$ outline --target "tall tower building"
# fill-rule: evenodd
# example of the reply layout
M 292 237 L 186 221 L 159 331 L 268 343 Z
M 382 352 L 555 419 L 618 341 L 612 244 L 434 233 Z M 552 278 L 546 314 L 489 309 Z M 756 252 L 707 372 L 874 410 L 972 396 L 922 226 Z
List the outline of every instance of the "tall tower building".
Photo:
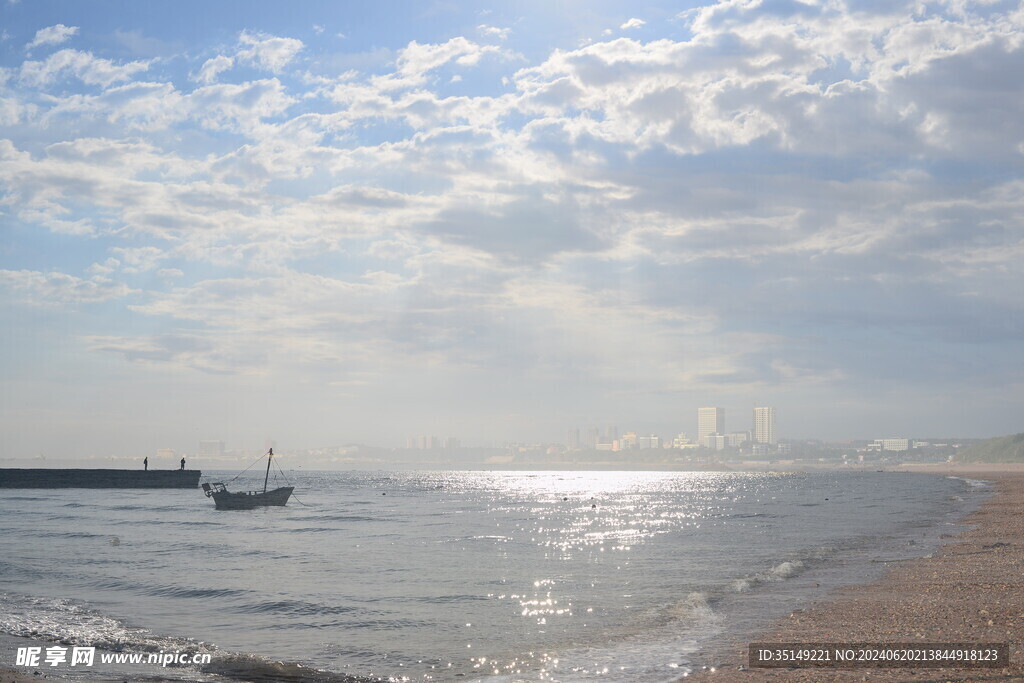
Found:
M 777 444 L 776 427 L 776 415 L 774 407 L 754 407 L 753 419 L 754 431 L 753 438 L 754 442 L 759 443 L 773 445 Z
M 703 446 L 707 446 L 706 439 L 710 434 L 724 434 L 725 430 L 725 418 L 724 408 L 718 407 L 704 407 L 698 409 L 698 426 L 697 435 L 698 439 L 697 443 Z

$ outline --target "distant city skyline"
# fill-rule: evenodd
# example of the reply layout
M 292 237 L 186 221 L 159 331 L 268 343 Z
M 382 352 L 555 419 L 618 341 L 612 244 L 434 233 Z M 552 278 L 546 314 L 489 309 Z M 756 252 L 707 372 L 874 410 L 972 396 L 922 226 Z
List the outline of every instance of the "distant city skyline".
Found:
M 342 443 L 402 445 L 416 435 L 458 436 L 464 443 L 566 440 L 568 427 L 581 425 L 580 443 L 598 443 L 612 424 L 640 439 L 692 431 L 697 409 L 717 405 L 743 431 L 755 405 L 775 407 L 786 437 L 837 440 L 867 436 L 949 433 L 978 438 L 1024 431 L 1024 298 L 1024 202 L 1024 92 L 1017 77 L 1024 55 L 1024 15 L 1015 4 L 955 1 L 874 3 L 638 2 L 413 4 L 389 2 L 100 3 L 38 0 L 0 3 L 0 312 L 7 334 L 1 336 L 0 454 L 128 456 L 216 440 L 258 450 L 267 434 L 295 449 Z

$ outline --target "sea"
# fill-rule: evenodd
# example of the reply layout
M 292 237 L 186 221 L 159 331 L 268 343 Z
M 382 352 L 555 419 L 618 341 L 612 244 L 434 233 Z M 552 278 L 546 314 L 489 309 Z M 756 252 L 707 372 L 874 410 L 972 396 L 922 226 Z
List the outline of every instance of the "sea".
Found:
M 0 489 L 0 664 L 15 667 L 17 648 L 96 648 L 94 664 L 60 662 L 22 668 L 72 680 L 305 681 L 674 681 L 709 666 L 785 614 L 821 599 L 835 587 L 874 580 L 892 563 L 929 554 L 964 529 L 961 520 L 989 494 L 984 481 L 900 472 L 311 472 L 299 470 L 279 474 L 297 488 L 287 507 L 219 512 L 201 490 Z M 100 661 L 102 655 L 178 655 L 173 663 Z M 229 484 L 232 490 L 261 488 L 264 480 L 247 474 Z M 202 480 L 228 482 L 237 472 L 211 472 Z

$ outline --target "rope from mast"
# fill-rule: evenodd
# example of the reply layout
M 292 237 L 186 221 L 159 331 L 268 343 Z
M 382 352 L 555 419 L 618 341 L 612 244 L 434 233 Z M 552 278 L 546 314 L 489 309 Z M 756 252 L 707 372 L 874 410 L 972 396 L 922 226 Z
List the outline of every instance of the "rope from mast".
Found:
M 272 452 L 272 448 L 271 451 L 260 456 L 255 460 L 246 468 L 240 472 L 233 478 L 227 482 L 229 484 L 233 482 L 254 466 L 258 462 L 262 460 L 265 456 Z

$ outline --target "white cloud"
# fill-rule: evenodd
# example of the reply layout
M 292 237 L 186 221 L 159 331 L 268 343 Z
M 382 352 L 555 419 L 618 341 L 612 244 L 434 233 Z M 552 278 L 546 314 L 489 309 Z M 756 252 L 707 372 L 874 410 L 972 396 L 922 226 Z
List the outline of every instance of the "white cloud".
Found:
M 106 87 L 116 82 L 130 80 L 135 74 L 148 70 L 151 61 L 135 61 L 122 64 L 117 64 L 110 60 L 96 57 L 90 53 L 69 49 L 65 49 L 51 55 L 45 61 L 26 61 L 21 65 L 20 80 L 28 85 L 41 86 L 47 85 L 67 73 L 90 85 L 100 85 Z
M 21 104 L 12 98 L 6 98 L 0 97 L 0 125 L 5 126 L 16 125 L 22 118 L 24 108 Z
M 136 274 L 147 272 L 156 268 L 160 262 L 169 256 L 165 251 L 156 247 L 148 246 L 146 247 L 115 247 L 112 251 L 120 257 L 118 264 L 124 263 L 123 271 L 127 273 Z
M 114 258 L 107 258 L 103 264 L 97 263 L 92 264 L 86 271 L 89 275 L 97 275 L 105 277 L 110 275 L 115 272 L 120 263 L 121 262 Z
M 264 123 L 264 119 L 281 116 L 297 101 L 276 78 L 238 83 L 217 83 L 198 87 L 190 92 L 180 92 L 170 83 L 137 82 L 109 88 L 99 95 L 71 95 L 54 100 L 55 104 L 41 117 L 44 122 L 55 125 L 64 121 L 75 120 L 80 123 L 89 118 L 103 120 L 139 131 L 156 131 L 189 119 L 210 130 L 231 131 L 258 138 L 274 134 L 275 129 Z
M 204 63 L 197 74 L 192 79 L 207 84 L 214 82 L 219 74 L 232 68 L 234 64 L 233 58 L 221 55 L 210 59 Z
M 135 291 L 123 284 L 115 282 L 101 275 L 95 275 L 87 280 L 64 273 L 23 270 L 0 270 L 0 286 L 20 293 L 27 302 L 39 305 L 63 305 L 100 303 L 127 296 Z
M 238 84 L 221 84 L 205 86 L 197 89 L 188 95 L 189 104 L 203 125 L 216 129 L 240 130 L 252 133 L 260 126 L 262 119 L 283 114 L 296 100 L 287 94 L 283 85 L 275 78 Z
M 40 119 L 46 125 L 60 125 L 65 121 L 75 121 L 80 124 L 91 118 L 101 120 L 124 127 L 146 131 L 159 130 L 189 117 L 188 100 L 169 83 L 133 82 L 125 85 L 111 87 L 97 95 L 70 95 L 58 100 Z
M 156 272 L 158 276 L 165 279 L 169 279 L 180 278 L 184 276 L 184 272 L 182 270 L 174 268 L 168 268 L 166 269 L 160 269 Z
M 618 27 L 623 30 L 627 30 L 641 27 L 646 25 L 646 21 L 638 18 L 632 18 Z
M 501 40 L 505 40 L 509 37 L 511 30 L 510 28 L 501 28 L 490 26 L 485 24 L 481 24 L 477 28 L 483 35 L 495 37 Z
M 553 53 L 545 63 L 516 74 L 524 111 L 555 117 L 568 106 L 599 114 L 595 117 L 572 117 L 575 131 L 620 144 L 663 145 L 677 153 L 698 154 L 712 149 L 760 141 L 773 147 L 812 152 L 870 153 L 904 149 L 994 153 L 1017 119 L 1012 113 L 1021 103 L 1018 90 L 1008 87 L 1003 76 L 1024 66 L 1024 52 L 1018 31 L 999 15 L 956 23 L 944 18 L 928 17 L 910 21 L 898 12 L 862 16 L 795 4 L 791 14 L 759 12 L 756 3 L 732 2 L 703 8 L 693 21 L 694 39 L 683 42 L 660 40 L 644 43 L 621 39 Z M 859 135 L 835 133 L 859 129 Z
M 58 234 L 82 236 L 90 236 L 96 234 L 96 227 L 92 220 L 85 218 L 74 220 L 68 220 L 63 217 L 71 213 L 65 207 L 46 202 L 40 206 L 24 209 L 18 212 L 18 217 L 21 221 L 31 224 L 39 224 Z
M 53 26 L 38 30 L 34 38 L 26 47 L 27 51 L 37 46 L 50 45 L 56 45 L 65 42 L 71 37 L 78 33 L 80 27 L 74 26 L 66 26 L 62 24 L 57 24 Z
M 463 37 L 455 37 L 442 44 L 421 44 L 415 41 L 410 42 L 406 47 L 399 51 L 396 62 L 397 70 L 395 74 L 373 79 L 374 85 L 383 90 L 413 87 L 424 83 L 429 72 L 452 62 L 460 66 L 474 66 L 485 54 L 501 54 L 501 49 L 495 46 L 477 44 Z
M 112 336 L 89 336 L 84 339 L 91 351 L 106 353 L 115 353 L 132 362 L 145 363 L 172 363 L 181 367 L 217 374 L 233 374 L 240 369 L 231 359 L 225 358 L 225 349 L 214 347 L 208 340 L 193 334 L 174 333 L 158 335 L 148 338 L 131 338 Z
M 280 73 L 295 57 L 305 46 L 299 39 L 277 37 L 261 33 L 250 33 L 246 31 L 242 31 L 239 37 L 239 45 L 248 46 L 239 50 L 236 56 L 241 61 L 249 62 L 274 73 Z

